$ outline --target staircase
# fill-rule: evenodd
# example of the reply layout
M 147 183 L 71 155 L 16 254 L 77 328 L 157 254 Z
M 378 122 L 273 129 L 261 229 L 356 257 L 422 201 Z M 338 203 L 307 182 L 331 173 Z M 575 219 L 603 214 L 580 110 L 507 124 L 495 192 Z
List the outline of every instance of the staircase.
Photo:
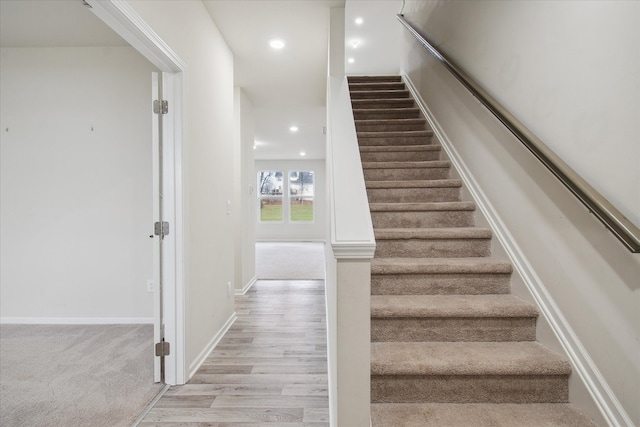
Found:
M 572 369 L 568 362 L 536 341 L 537 308 L 510 294 L 511 263 L 491 256 L 491 230 L 474 226 L 475 203 L 461 200 L 462 181 L 450 177 L 451 162 L 441 159 L 441 149 L 400 77 L 349 77 L 349 85 L 364 174 L 377 246 L 371 273 L 371 390 L 373 427 L 420 426 L 588 426 L 593 423 L 568 403 L 568 378 Z

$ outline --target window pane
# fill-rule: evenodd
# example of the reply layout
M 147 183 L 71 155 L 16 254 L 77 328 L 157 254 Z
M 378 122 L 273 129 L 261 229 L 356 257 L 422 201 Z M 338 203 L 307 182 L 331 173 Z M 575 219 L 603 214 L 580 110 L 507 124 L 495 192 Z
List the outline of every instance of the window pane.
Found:
M 257 176 L 258 180 L 259 217 L 261 222 L 283 222 L 283 172 L 279 171 L 260 171 Z
M 260 197 L 260 221 L 266 222 L 273 221 L 280 222 L 283 220 L 282 205 L 282 197 Z
M 292 171 L 289 175 L 290 214 L 290 220 L 293 222 L 299 221 L 304 222 L 313 222 L 314 172 L 312 171 Z
M 292 222 L 300 221 L 307 222 L 313 222 L 313 198 L 297 198 L 295 199 L 291 199 L 291 203 L 290 208 L 291 210 L 290 214 Z
M 282 195 L 283 191 L 283 173 L 280 171 L 259 171 L 258 174 L 258 181 L 259 195 Z
M 289 175 L 289 191 L 291 196 L 299 196 L 314 197 L 314 171 L 292 171 Z

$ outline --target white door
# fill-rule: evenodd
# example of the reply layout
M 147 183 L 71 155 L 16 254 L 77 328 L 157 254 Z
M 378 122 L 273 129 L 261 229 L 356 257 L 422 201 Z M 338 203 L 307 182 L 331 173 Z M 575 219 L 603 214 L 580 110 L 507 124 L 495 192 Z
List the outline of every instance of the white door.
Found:
M 154 220 L 152 237 L 154 241 L 153 249 L 154 283 L 154 345 L 152 350 L 154 354 L 154 382 L 165 382 L 165 358 L 162 353 L 162 347 L 157 344 L 164 342 L 163 284 L 164 286 L 163 261 L 164 252 L 163 248 L 164 234 L 162 226 L 164 222 L 163 195 L 163 116 L 157 101 L 162 101 L 163 87 L 162 74 L 154 72 L 152 76 L 152 98 L 151 102 L 152 118 L 152 145 L 153 167 L 153 216 Z

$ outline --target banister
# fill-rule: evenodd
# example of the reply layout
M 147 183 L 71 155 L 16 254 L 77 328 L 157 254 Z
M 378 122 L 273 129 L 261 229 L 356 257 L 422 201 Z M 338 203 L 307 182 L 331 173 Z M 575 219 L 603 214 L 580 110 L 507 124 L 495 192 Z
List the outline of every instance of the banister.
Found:
M 511 132 L 516 136 L 531 153 L 541 161 L 543 165 L 561 181 L 587 208 L 597 218 L 633 253 L 640 253 L 640 229 L 579 175 L 533 133 L 454 62 L 439 50 L 400 14 L 396 17 L 420 43 L 507 128 Z

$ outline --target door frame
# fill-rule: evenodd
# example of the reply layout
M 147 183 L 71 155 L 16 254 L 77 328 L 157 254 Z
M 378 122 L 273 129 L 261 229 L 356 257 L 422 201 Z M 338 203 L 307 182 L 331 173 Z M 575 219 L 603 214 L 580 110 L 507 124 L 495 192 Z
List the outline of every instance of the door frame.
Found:
M 163 275 L 164 279 L 163 296 L 163 305 L 165 332 L 165 339 L 171 344 L 171 354 L 165 358 L 165 384 L 178 385 L 186 383 L 185 346 L 185 301 L 184 278 L 184 230 L 183 197 L 183 108 L 184 97 L 183 82 L 187 66 L 134 10 L 128 3 L 116 0 L 86 0 L 94 14 L 119 35 L 163 73 L 164 87 L 164 99 L 169 102 L 169 113 L 163 116 L 163 141 L 164 149 L 162 161 L 164 169 L 163 180 L 163 200 L 164 220 L 171 223 L 170 233 L 163 243 Z

